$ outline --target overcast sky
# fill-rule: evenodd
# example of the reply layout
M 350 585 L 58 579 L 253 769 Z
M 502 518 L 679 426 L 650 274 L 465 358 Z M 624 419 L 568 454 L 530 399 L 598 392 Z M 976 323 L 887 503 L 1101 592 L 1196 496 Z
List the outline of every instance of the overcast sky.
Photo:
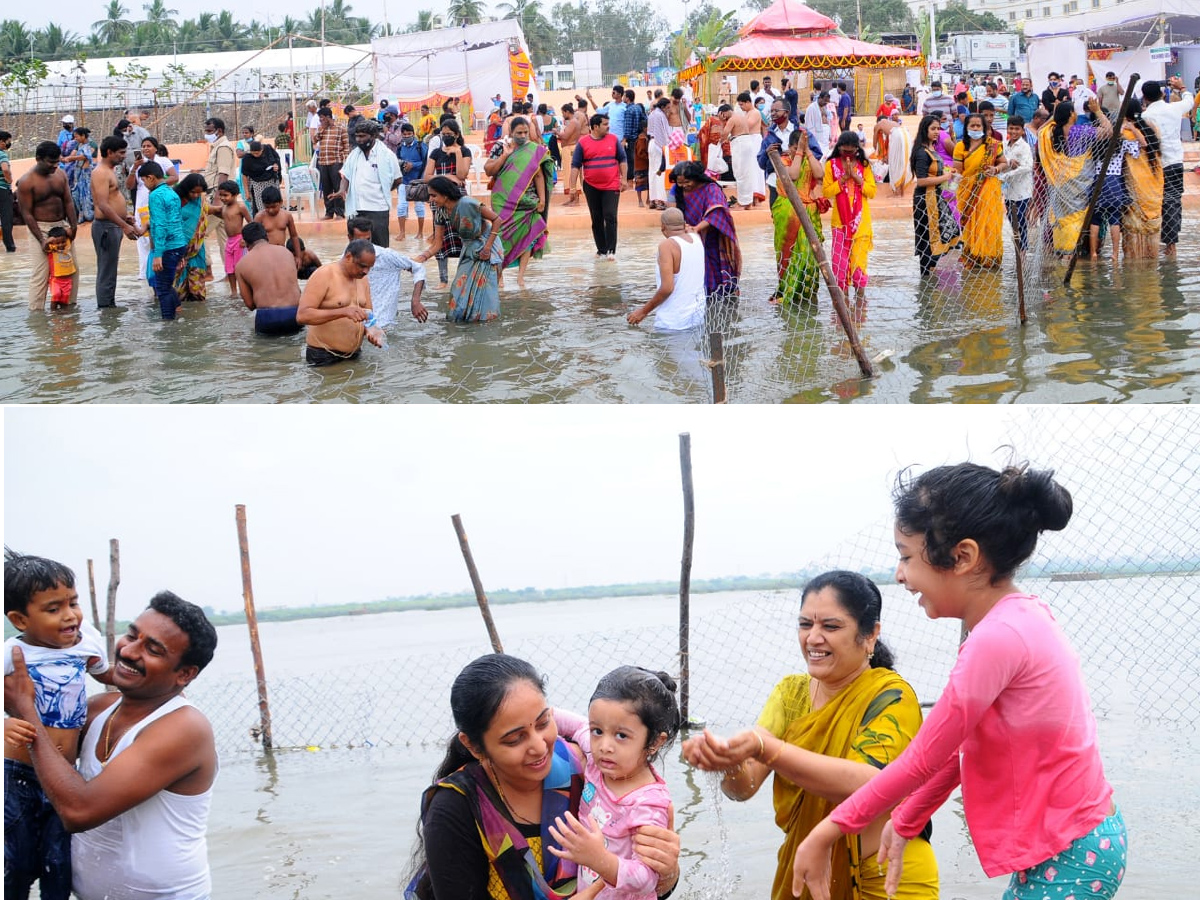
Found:
M 85 36 L 89 34 L 91 24 L 104 18 L 105 0 L 59 0 L 45 6 L 10 8 L 0 16 L 17 18 L 33 28 L 42 28 L 50 21 Z M 395 30 L 402 30 L 416 19 L 416 10 L 430 9 L 443 15 L 449 4 L 448 0 L 347 0 L 352 15 L 365 16 L 374 24 L 389 22 Z M 250 0 L 249 4 L 232 7 L 236 19 L 244 23 L 253 19 L 278 25 L 286 14 L 298 19 L 306 18 L 309 12 L 320 7 L 318 0 L 300 0 L 294 3 L 268 3 L 261 0 Z M 663 10 L 666 21 L 676 27 L 701 0 L 653 0 L 655 8 Z M 215 12 L 215 6 L 206 0 L 166 0 L 167 8 L 178 10 L 177 21 L 196 17 L 203 12 Z M 130 11 L 126 17 L 133 21 L 144 19 L 143 0 L 122 0 L 122 4 Z M 712 5 L 723 11 L 737 10 L 741 8 L 740 0 L 708 0 Z M 485 8 L 495 16 L 498 3 L 485 1 Z M 556 0 L 543 0 L 542 6 L 547 15 Z M 744 21 L 752 17 L 748 11 L 741 9 L 740 18 Z M 542 65 L 544 61 L 536 60 L 535 65 Z
M 461 513 L 485 588 L 557 587 L 678 578 L 682 537 L 679 432 L 691 433 L 696 503 L 695 578 L 793 571 L 890 512 L 890 487 L 899 468 L 971 459 L 996 464 L 1008 417 L 1023 413 L 978 407 L 868 407 L 864 408 L 330 407 L 116 407 L 8 408 L 4 415 L 4 540 L 15 549 L 59 559 L 73 567 L 86 587 L 86 560 L 93 559 L 101 598 L 108 584 L 108 539 L 119 538 L 122 562 L 118 612 L 130 616 L 161 587 L 222 611 L 242 606 L 235 505 L 246 504 L 256 602 L 262 608 L 471 590 L 449 516 Z

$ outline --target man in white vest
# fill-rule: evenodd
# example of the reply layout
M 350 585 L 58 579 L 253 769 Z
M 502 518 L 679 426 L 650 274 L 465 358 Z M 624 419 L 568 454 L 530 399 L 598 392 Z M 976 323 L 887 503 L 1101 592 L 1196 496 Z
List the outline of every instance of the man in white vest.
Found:
M 181 694 L 213 657 L 218 635 L 201 609 L 166 590 L 156 595 L 115 645 L 112 680 L 119 692 L 98 694 L 89 700 L 88 719 L 80 741 L 78 771 L 58 751 L 36 712 L 35 689 L 19 647 L 13 650 L 14 673 L 5 677 L 5 709 L 35 727 L 30 753 L 39 782 L 72 837 L 72 878 L 74 895 L 81 900 L 129 900 L 168 896 L 176 900 L 209 900 L 212 884 L 207 857 L 206 828 L 218 763 L 212 728 L 207 718 Z

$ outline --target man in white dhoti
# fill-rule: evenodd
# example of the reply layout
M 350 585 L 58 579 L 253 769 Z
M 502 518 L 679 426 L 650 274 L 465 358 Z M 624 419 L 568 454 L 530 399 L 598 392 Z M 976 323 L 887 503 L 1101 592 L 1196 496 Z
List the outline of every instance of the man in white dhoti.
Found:
M 756 206 L 765 195 L 765 177 L 757 163 L 757 156 L 761 143 L 761 117 L 755 109 L 749 92 L 741 92 L 737 98 L 737 105 L 729 121 L 729 137 L 733 172 L 737 186 L 736 208 L 746 209 Z M 755 197 L 756 189 L 760 197 Z
M 821 91 L 806 110 L 804 123 L 807 131 L 818 139 L 819 144 L 823 149 L 829 145 L 830 131 L 825 114 L 825 107 L 829 100 L 829 92 Z
M 661 210 L 666 208 L 667 191 L 665 177 L 660 171 L 663 167 L 664 159 L 669 144 L 671 131 L 666 111 L 670 103 L 669 97 L 659 96 L 649 114 L 647 127 L 648 137 L 648 173 L 650 208 Z
M 907 129 L 902 122 L 899 111 L 889 117 L 894 124 L 889 136 L 888 149 L 888 165 L 889 181 L 893 195 L 903 196 L 906 188 L 914 182 L 915 178 L 912 171 L 910 161 L 912 149 L 911 138 Z

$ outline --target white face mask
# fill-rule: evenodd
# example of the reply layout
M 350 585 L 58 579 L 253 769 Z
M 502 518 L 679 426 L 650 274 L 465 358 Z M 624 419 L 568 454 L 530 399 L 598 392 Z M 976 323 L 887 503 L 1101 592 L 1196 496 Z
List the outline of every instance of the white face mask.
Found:
M 207 142 L 213 143 L 218 139 L 218 135 L 214 133 L 204 133 L 204 138 Z

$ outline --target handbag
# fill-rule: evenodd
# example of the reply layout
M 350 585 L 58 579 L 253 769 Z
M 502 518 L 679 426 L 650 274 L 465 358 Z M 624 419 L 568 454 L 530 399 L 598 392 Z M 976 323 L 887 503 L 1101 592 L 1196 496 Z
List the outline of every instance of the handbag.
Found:
M 426 202 L 429 200 L 428 184 L 423 181 L 414 181 L 405 185 L 406 197 L 407 201 Z
M 721 153 L 721 147 L 719 143 L 714 143 L 709 145 L 707 154 L 706 169 L 715 174 L 725 174 L 728 170 L 728 166 Z

